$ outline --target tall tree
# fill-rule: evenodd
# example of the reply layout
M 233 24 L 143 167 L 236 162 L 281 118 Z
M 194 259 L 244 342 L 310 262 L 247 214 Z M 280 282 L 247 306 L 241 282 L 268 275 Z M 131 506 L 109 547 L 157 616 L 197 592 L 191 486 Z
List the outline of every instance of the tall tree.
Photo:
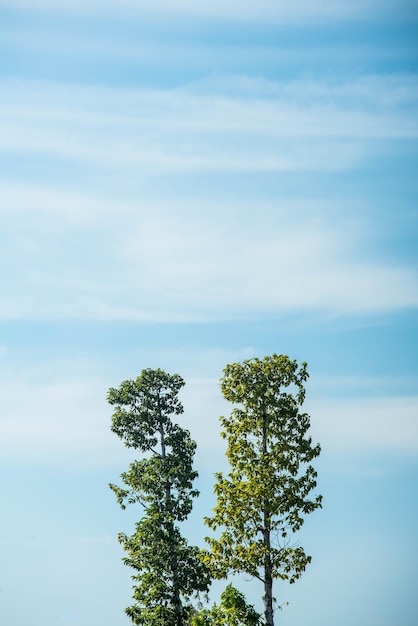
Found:
M 212 550 L 205 556 L 205 562 L 211 565 L 216 577 L 223 578 L 230 572 L 236 573 L 243 572 L 260 580 L 264 586 L 264 621 L 266 626 L 274 626 L 273 601 L 273 580 L 279 578 L 293 582 L 300 577 L 311 559 L 300 546 L 291 541 L 292 534 L 300 529 L 304 521 L 303 517 L 321 506 L 322 496 L 308 498 L 310 493 L 316 486 L 317 473 L 309 463 L 320 454 L 320 445 L 313 446 L 311 438 L 307 436 L 310 425 L 310 417 L 299 411 L 305 397 L 304 384 L 308 377 L 306 362 L 299 365 L 286 356 L 274 354 L 261 360 L 257 358 L 227 365 L 220 385 L 225 399 L 237 405 L 228 418 L 221 417 L 222 435 L 227 441 L 227 455 L 231 468 L 227 477 L 217 472 L 215 488 L 217 499 L 213 517 L 205 520 L 212 530 L 224 529 L 218 538 L 206 538 Z
M 135 603 L 125 610 L 134 624 L 152 626 L 183 626 L 187 621 L 190 611 L 190 600 L 196 593 L 208 591 L 210 579 L 207 567 L 198 559 L 198 547 L 189 546 L 176 524 L 186 519 L 192 508 L 192 500 L 199 492 L 192 485 L 198 473 L 192 468 L 196 444 L 191 440 L 189 432 L 172 421 L 172 417 L 181 414 L 184 409 L 177 395 L 185 383 L 179 375 L 170 375 L 161 370 L 144 369 L 136 380 L 123 381 L 118 389 L 110 388 L 108 394 L 108 402 L 115 406 L 111 429 L 124 441 L 125 445 L 139 450 L 144 456 L 130 464 L 129 471 L 121 475 L 124 486 L 110 485 L 121 507 L 134 503 L 142 504 L 143 514 L 132 537 L 120 532 L 119 539 L 128 555 L 123 561 L 138 572 L 132 576 Z

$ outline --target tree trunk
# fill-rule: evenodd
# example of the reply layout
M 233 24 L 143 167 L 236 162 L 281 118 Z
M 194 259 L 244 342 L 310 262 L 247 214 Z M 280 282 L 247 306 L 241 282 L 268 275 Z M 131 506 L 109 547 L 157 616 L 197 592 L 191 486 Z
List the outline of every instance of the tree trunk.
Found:
M 171 603 L 174 610 L 174 621 L 177 626 L 183 626 L 182 619 L 182 605 L 179 586 L 178 571 L 178 559 L 174 536 L 174 525 L 173 521 L 170 521 L 169 528 L 170 537 L 172 548 L 171 566 L 172 578 L 172 596 Z M 159 430 L 160 434 L 161 452 L 161 457 L 163 461 L 166 459 L 166 448 L 164 427 L 160 419 L 160 426 Z M 171 492 L 171 485 L 168 481 L 165 486 L 166 502 L 169 503 Z M 159 399 L 158 401 L 158 410 L 160 411 Z
M 271 551 L 270 522 L 270 510 L 268 501 L 264 501 L 263 518 L 263 541 L 265 550 L 264 563 L 264 593 L 263 597 L 264 611 L 265 626 L 274 626 L 272 589 L 273 583 L 272 574 Z M 267 416 L 265 408 L 263 406 L 263 423 L 262 442 L 263 458 L 267 453 Z
M 183 626 L 182 605 L 179 588 L 178 575 L 178 561 L 176 552 L 173 545 L 173 556 L 172 563 L 171 567 L 173 576 L 173 596 L 172 600 L 175 616 L 175 622 L 176 626 Z
M 274 626 L 273 605 L 272 586 L 273 588 L 272 567 L 270 553 L 270 532 L 267 525 L 268 523 L 268 514 L 266 510 L 264 512 L 264 521 L 265 525 L 263 533 L 264 537 L 264 543 L 266 550 L 264 561 L 264 593 L 263 597 L 265 626 Z

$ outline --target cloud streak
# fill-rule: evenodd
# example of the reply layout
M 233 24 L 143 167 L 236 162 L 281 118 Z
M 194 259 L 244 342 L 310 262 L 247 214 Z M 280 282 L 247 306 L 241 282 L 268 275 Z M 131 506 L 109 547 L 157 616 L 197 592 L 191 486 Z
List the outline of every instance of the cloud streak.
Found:
M 9 153 L 42 155 L 115 171 L 141 171 L 142 175 L 181 171 L 321 171 L 351 168 L 379 148 L 382 141 L 418 137 L 418 125 L 411 103 L 416 105 L 418 98 L 418 83 L 415 77 L 405 76 L 384 80 L 375 77 L 351 84 L 302 83 L 298 82 L 286 84 L 237 80 L 235 93 L 225 84 L 214 84 L 210 93 L 210 82 L 173 90 L 115 90 L 108 88 L 85 88 L 76 86 L 32 83 L 4 83 L 0 90 L 2 101 L 1 149 Z
M 24 225 L 10 245 L 6 226 L 3 234 L 4 242 L 0 258 L 14 270 L 3 278 L 3 319 L 18 317 L 41 318 L 124 319 L 162 321 L 200 321 L 299 311 L 318 311 L 340 315 L 389 311 L 418 306 L 418 276 L 413 267 L 374 258 L 366 248 L 373 236 L 365 220 L 340 218 L 331 224 L 326 211 L 322 218 L 309 203 L 278 201 L 276 205 L 212 207 L 202 202 L 197 212 L 191 199 L 186 203 L 173 202 L 169 208 L 150 200 L 140 204 L 128 204 L 119 210 L 116 202 L 107 199 L 102 206 L 97 199 L 90 203 L 89 197 L 38 190 L 13 190 L 8 187 L 9 212 L 20 211 L 25 215 Z M 79 221 L 71 213 L 72 204 L 81 211 L 89 205 L 92 212 Z M 27 203 L 33 195 L 33 204 Z
M 321 198 L 315 200 L 278 198 L 267 205 L 240 198 L 218 207 L 204 200 L 204 189 L 199 198 L 164 198 L 152 192 L 163 185 L 164 175 L 185 174 L 228 175 L 247 172 L 256 175 L 275 172 L 345 172 L 359 167 L 372 155 L 391 145 L 417 136 L 418 80 L 410 74 L 342 82 L 310 81 L 276 82 L 238 77 L 197 82 L 186 87 L 171 89 L 118 89 L 4 80 L 0 92 L 2 97 L 1 150 L 6 158 L 35 159 L 41 172 L 36 184 L 17 175 L 16 182 L 0 183 L 3 192 L 1 261 L 12 270 L 3 276 L 0 318 L 66 318 L 172 321 L 198 321 L 312 310 L 342 315 L 418 307 L 418 275 L 415 267 L 372 256 L 374 234 L 366 219 L 345 218 L 354 208 L 339 198 L 335 211 L 341 215 L 333 221 Z M 86 177 L 93 181 L 87 191 L 81 181 Z M 49 184 L 41 183 L 44 170 Z M 58 182 L 50 183 L 56 172 Z
M 337 452 L 341 450 L 355 450 L 359 451 L 378 450 L 382 452 L 397 451 L 416 455 L 418 448 L 418 396 L 413 396 L 400 397 L 368 398 L 341 398 L 337 400 L 319 400 L 309 403 L 308 408 L 312 416 L 313 436 L 322 442 L 328 452 Z

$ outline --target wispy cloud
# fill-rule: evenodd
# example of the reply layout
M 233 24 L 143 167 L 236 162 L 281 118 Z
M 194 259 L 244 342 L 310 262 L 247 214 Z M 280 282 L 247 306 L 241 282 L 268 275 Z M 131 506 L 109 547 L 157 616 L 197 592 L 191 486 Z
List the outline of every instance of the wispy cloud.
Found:
M 166 321 L 206 320 L 285 311 L 318 310 L 341 314 L 386 311 L 418 306 L 418 277 L 415 269 L 371 257 L 366 246 L 373 234 L 365 232 L 367 222 L 340 219 L 334 226 L 324 217 L 314 216 L 301 204 L 298 211 L 291 205 L 247 207 L 245 212 L 229 207 L 224 213 L 221 206 L 211 215 L 211 206 L 202 205 L 197 212 L 190 200 L 186 208 L 175 203 L 168 209 L 152 203 L 128 207 L 123 211 L 104 213 L 89 223 L 54 220 L 26 213 L 25 226 L 14 239 L 12 248 L 6 241 L 0 256 L 14 270 L 3 278 L 4 318 L 16 316 L 33 317 L 69 317 Z M 40 194 L 46 217 L 48 202 L 55 204 L 59 196 Z M 63 206 L 65 213 L 73 198 L 70 193 Z M 16 202 L 21 203 L 22 196 L 19 191 Z M 82 207 L 88 203 L 86 199 L 78 204 Z M 254 225 L 254 211 L 258 217 Z
M 407 397 L 357 398 L 313 401 L 308 404 L 307 408 L 312 416 L 312 420 L 314 437 L 321 441 L 328 452 L 337 452 L 341 450 L 354 450 L 363 451 L 372 450 L 402 452 L 416 454 L 418 450 L 418 396 L 405 396 Z
M 350 249 L 356 240 L 356 228 L 349 234 L 349 223 L 338 230 L 305 214 L 304 226 L 298 226 L 286 212 L 277 219 L 273 218 L 274 212 L 259 212 L 259 227 L 251 228 L 251 220 L 247 223 L 244 214 L 240 221 L 221 219 L 214 224 L 203 217 L 189 216 L 179 220 L 169 215 L 162 215 L 158 219 L 145 217 L 137 232 L 123 241 L 120 252 L 125 258 L 131 268 L 142 268 L 148 288 L 187 305 L 187 311 L 199 308 L 214 312 L 219 307 L 234 314 L 244 311 L 294 310 L 306 307 L 344 311 L 362 311 L 383 309 L 400 306 L 417 306 L 418 300 L 411 287 L 417 280 L 415 272 L 363 259 L 353 260 Z M 135 285 L 135 276 L 132 272 L 129 279 Z
M 340 314 L 386 311 L 418 306 L 418 276 L 414 268 L 374 258 L 366 248 L 373 238 L 366 221 L 341 218 L 332 225 L 327 215 L 313 214 L 309 205 L 281 202 L 276 206 L 218 207 L 202 204 L 197 211 L 192 200 L 184 203 L 173 202 L 169 208 L 151 201 L 138 205 L 129 203 L 119 210 L 114 202 L 105 200 L 100 214 L 98 201 L 92 202 L 84 220 L 72 220 L 67 215 L 73 203 L 77 211 L 89 206 L 89 198 L 34 190 L 34 205 L 27 204 L 31 191 L 18 190 L 15 196 L 8 188 L 9 212 L 15 206 L 25 213 L 25 220 L 12 244 L 7 240 L 7 228 L 0 258 L 13 270 L 3 278 L 3 317 L 64 317 L 166 321 L 204 320 L 280 312 L 315 310 Z
M 273 82 L 242 77 L 202 81 L 176 90 L 122 89 L 5 81 L 1 87 L 3 120 L 0 124 L 3 154 L 34 159 L 47 172 L 48 184 L 30 183 L 14 172 L 15 182 L 3 183 L 1 260 L 11 270 L 3 276 L 0 316 L 4 319 L 24 317 L 46 318 L 65 317 L 170 321 L 221 319 L 257 314 L 312 310 L 343 314 L 394 310 L 418 306 L 418 278 L 416 268 L 372 255 L 375 232 L 366 219 L 346 218 L 354 210 L 345 200 L 337 199 L 335 221 L 320 197 L 314 200 L 277 198 L 275 202 L 253 204 L 242 197 L 221 207 L 199 198 L 154 197 L 162 176 L 172 173 L 215 173 L 292 171 L 301 175 L 307 171 L 342 171 L 359 166 L 385 143 L 418 136 L 415 108 L 418 100 L 418 81 L 407 74 L 384 78 L 374 76 L 350 82 L 320 81 Z M 88 174 L 91 182 L 86 190 L 80 181 Z M 50 181 L 57 170 L 59 175 L 53 186 Z M 140 190 L 146 180 L 149 192 Z
M 72 464 L 76 458 L 85 463 L 101 464 L 104 458 L 120 459 L 123 452 L 106 426 L 106 405 L 104 401 L 104 391 L 93 381 L 73 380 L 69 381 L 57 380 L 48 384 L 34 383 L 20 379 L 1 381 L 0 387 L 5 399 L 0 420 L 2 457 L 29 462 L 61 462 Z M 14 401 L 18 396 L 19 402 Z
M 343 84 L 300 82 L 286 84 L 236 80 L 227 86 L 215 83 L 209 93 L 208 83 L 194 84 L 189 88 L 166 90 L 128 90 L 47 84 L 7 82 L 0 89 L 2 97 L 2 151 L 53 157 L 114 171 L 140 172 L 144 175 L 175 171 L 321 171 L 351 168 L 379 148 L 382 140 L 410 138 L 418 136 L 418 125 L 411 103 L 416 104 L 418 97 L 417 77 L 404 76 Z M 235 94 L 230 88 L 235 85 Z

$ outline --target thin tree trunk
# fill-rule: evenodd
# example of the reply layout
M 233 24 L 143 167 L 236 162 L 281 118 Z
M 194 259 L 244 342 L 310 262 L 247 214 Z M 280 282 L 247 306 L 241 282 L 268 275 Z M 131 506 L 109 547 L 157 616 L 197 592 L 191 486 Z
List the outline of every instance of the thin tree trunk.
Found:
M 264 563 L 264 593 L 263 597 L 264 611 L 265 626 L 274 626 L 273 605 L 272 587 L 273 585 L 272 573 L 271 552 L 270 519 L 270 511 L 268 501 L 264 501 L 263 518 L 263 541 L 265 550 Z M 267 415 L 264 407 L 263 410 L 263 440 L 262 438 L 263 455 L 267 455 Z
M 173 589 L 171 602 L 174 609 L 175 621 L 176 626 L 183 626 L 182 621 L 182 606 L 179 586 L 178 573 L 178 562 L 176 546 L 174 544 L 174 525 L 173 521 L 170 521 L 169 532 L 171 536 L 172 550 L 171 566 Z M 166 458 L 166 450 L 164 426 L 160 420 L 161 455 L 163 462 Z M 168 504 L 171 494 L 171 486 L 169 481 L 165 484 L 166 502 Z M 158 403 L 158 409 L 159 407 L 159 401 Z
M 265 508 L 264 513 L 264 529 L 263 534 L 264 544 L 266 551 L 264 561 L 264 593 L 263 597 L 264 611 L 265 626 L 274 626 L 273 606 L 272 585 L 273 587 L 272 568 L 270 552 L 271 545 L 270 541 L 269 518 L 268 512 Z
M 178 575 L 178 563 L 177 556 L 173 550 L 172 568 L 173 578 L 173 604 L 175 616 L 175 620 L 176 626 L 183 626 L 182 611 L 182 604 L 179 590 Z

